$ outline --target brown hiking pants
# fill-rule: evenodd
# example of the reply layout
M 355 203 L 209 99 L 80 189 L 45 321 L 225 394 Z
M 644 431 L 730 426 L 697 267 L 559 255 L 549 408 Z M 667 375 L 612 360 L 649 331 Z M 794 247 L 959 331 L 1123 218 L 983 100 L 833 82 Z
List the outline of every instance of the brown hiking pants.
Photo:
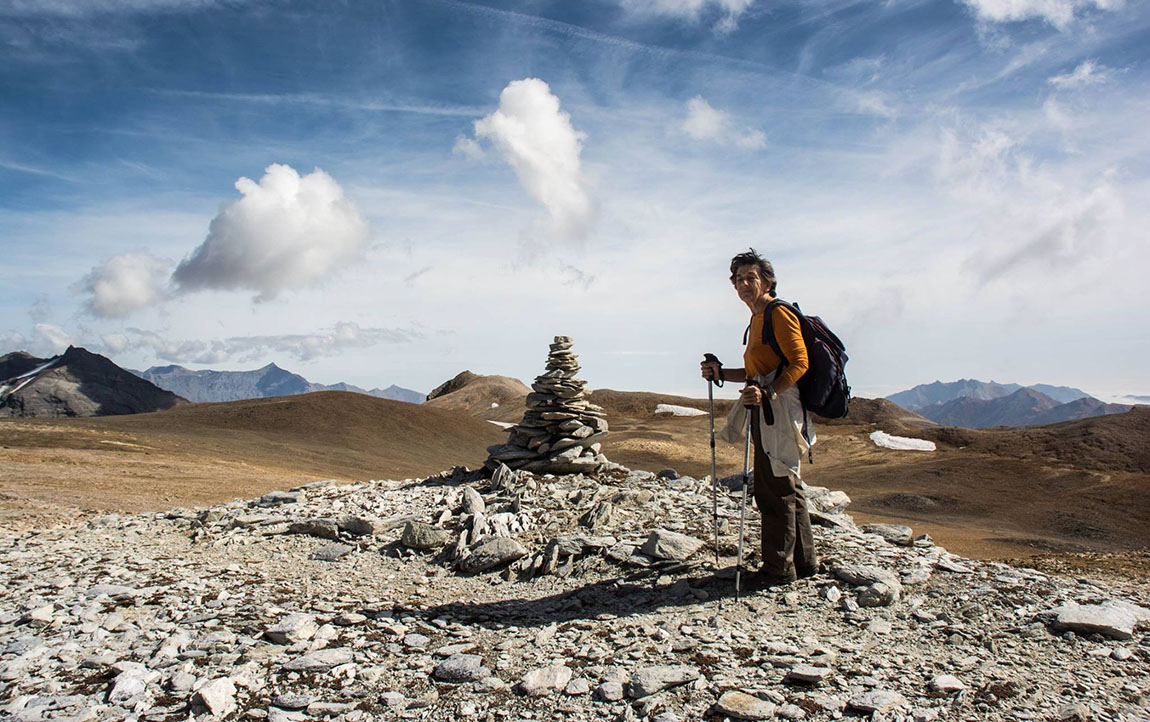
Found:
M 817 560 L 807 504 L 803 490 L 788 476 L 774 476 L 769 457 L 761 448 L 759 426 L 751 423 L 754 452 L 754 497 L 761 516 L 762 572 L 768 575 L 782 577 L 813 573 L 817 567 Z

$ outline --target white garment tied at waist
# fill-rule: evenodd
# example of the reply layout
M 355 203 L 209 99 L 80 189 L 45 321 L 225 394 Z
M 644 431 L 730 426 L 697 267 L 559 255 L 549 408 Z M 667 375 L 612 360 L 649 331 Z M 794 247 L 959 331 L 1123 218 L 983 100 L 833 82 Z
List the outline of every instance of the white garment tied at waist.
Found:
M 767 394 L 763 394 L 764 406 L 755 407 L 762 451 L 770 458 L 772 474 L 776 476 L 790 476 L 796 483 L 801 481 L 801 459 L 816 441 L 813 425 L 808 422 L 807 432 L 809 439 L 803 435 L 804 414 L 797 386 L 792 385 L 774 399 L 770 399 Z M 740 443 L 747 429 L 747 409 L 740 403 L 735 403 L 728 415 L 726 425 L 716 436 L 732 444 Z M 764 388 L 774 379 L 775 373 L 753 377 L 754 381 Z M 770 405 L 775 422 L 769 425 L 764 411 L 766 403 Z

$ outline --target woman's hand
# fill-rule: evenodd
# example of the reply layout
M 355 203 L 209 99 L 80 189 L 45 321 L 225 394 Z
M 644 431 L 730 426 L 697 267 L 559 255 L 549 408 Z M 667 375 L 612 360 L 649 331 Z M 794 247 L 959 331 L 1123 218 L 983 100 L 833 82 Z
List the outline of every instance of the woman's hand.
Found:
M 740 398 L 741 402 L 744 406 L 757 406 L 761 405 L 763 396 L 762 391 L 759 387 L 752 385 L 748 385 L 742 389 Z
M 721 380 L 720 374 L 721 372 L 721 368 L 720 363 L 704 361 L 700 365 L 702 378 L 709 381 Z

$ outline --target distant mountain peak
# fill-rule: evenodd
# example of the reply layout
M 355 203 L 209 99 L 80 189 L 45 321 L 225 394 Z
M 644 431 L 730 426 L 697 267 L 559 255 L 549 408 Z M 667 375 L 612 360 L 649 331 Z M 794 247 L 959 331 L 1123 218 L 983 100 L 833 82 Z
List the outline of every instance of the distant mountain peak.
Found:
M 1082 391 L 1071 387 L 1036 384 L 1028 386 L 979 381 L 974 379 L 963 379 L 951 383 L 936 382 L 920 385 L 906 391 L 890 395 L 887 399 L 918 413 L 940 424 L 970 428 L 984 428 L 998 426 L 1036 426 L 1126 411 L 1130 407 L 1114 404 L 1105 404 Z
M 392 385 L 386 390 L 366 391 L 360 387 L 344 383 L 327 385 L 310 382 L 304 377 L 281 367 L 272 362 L 251 371 L 188 370 L 178 366 L 151 368 L 139 375 L 190 400 L 197 402 L 219 402 L 295 395 L 318 391 L 345 391 L 412 403 L 421 403 L 424 398 L 422 393 Z

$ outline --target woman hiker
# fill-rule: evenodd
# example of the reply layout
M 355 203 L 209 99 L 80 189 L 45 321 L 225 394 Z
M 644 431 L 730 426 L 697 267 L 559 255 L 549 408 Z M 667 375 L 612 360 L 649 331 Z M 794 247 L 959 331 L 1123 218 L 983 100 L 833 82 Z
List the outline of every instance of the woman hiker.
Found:
M 775 299 L 776 279 L 771 263 L 753 249 L 732 258 L 730 279 L 739 297 L 752 312 L 743 368 L 725 368 L 719 363 L 704 361 L 701 365 L 703 379 L 747 383 L 719 438 L 737 444 L 747 426 L 747 406 L 758 422 L 752 425 L 754 469 L 753 486 L 754 498 L 761 515 L 762 566 L 758 573 L 750 577 L 748 587 L 755 588 L 780 585 L 817 573 L 817 562 L 807 505 L 800 480 L 800 460 L 814 442 L 813 428 L 807 426 L 796 383 L 808 367 L 808 359 L 798 320 L 785 306 L 775 305 L 771 310 L 771 326 L 780 350 L 786 355 L 786 364 L 763 339 L 764 316 L 770 302 Z

